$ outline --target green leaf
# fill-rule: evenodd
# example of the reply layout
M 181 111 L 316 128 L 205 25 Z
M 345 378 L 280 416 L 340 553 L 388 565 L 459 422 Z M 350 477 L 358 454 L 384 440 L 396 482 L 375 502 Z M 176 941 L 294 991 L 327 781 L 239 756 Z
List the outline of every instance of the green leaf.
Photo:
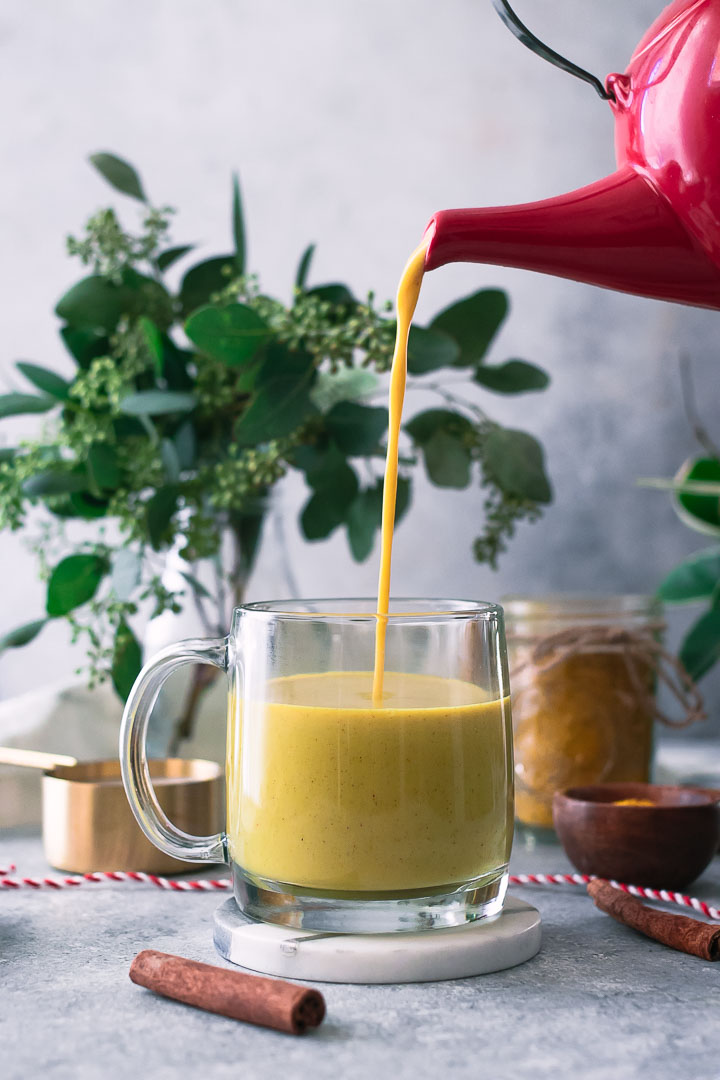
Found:
M 180 571 L 181 576 L 182 576 L 191 588 L 194 593 L 198 596 L 205 599 L 212 599 L 211 594 L 198 578 L 188 572 Z
M 326 441 L 323 445 L 315 446 L 301 446 L 296 448 L 294 452 L 294 465 L 305 473 L 305 480 L 314 491 L 321 492 L 345 486 L 350 482 L 348 470 L 353 471 L 338 448 Z
M 265 508 L 256 513 L 249 513 L 233 514 L 231 524 L 238 542 L 239 556 L 239 567 L 241 574 L 245 577 L 249 576 L 255 563 L 260 544 L 265 517 Z
M 471 455 L 469 449 L 454 435 L 440 429 L 421 446 L 429 479 L 438 486 L 462 489 L 469 484 L 471 476 Z
M 181 469 L 177 449 L 173 441 L 167 438 L 162 438 L 160 446 L 160 451 L 167 479 L 171 485 L 179 483 Z
M 241 193 L 238 174 L 234 172 L 233 177 L 232 229 L 235 248 L 235 264 L 237 273 L 241 275 L 245 273 L 246 259 L 246 238 Z
M 0 637 L 0 653 L 9 648 L 15 648 L 24 646 L 32 641 L 40 632 L 46 624 L 47 620 L 45 617 L 22 625 L 6 633 Z
M 193 249 L 195 245 L 180 245 L 165 250 L 158 255 L 156 261 L 158 268 L 162 272 L 168 269 Z
M 3 463 L 13 461 L 17 452 L 17 448 L 4 447 L 0 447 L 0 464 Z
M 69 497 L 69 506 L 73 513 L 65 516 L 74 516 L 89 520 L 93 520 L 101 518 L 106 515 L 109 504 L 108 500 L 94 496 L 91 492 L 80 491 L 71 494 Z
M 473 366 L 482 358 L 506 317 L 508 310 L 508 299 L 504 291 L 496 289 L 485 289 L 473 294 L 443 310 L 430 324 L 430 328 L 443 331 L 451 336 L 460 347 L 460 355 L 455 366 Z
M 675 511 L 683 522 L 696 531 L 710 535 L 720 535 L 720 498 L 716 495 L 703 495 L 677 492 L 672 496 Z M 710 457 L 700 457 L 685 463 L 674 479 L 679 482 L 700 481 L 716 483 L 720 481 L 720 461 Z
M 117 599 L 124 602 L 128 602 L 141 580 L 142 561 L 140 554 L 130 547 L 118 549 L 113 555 L 111 569 L 111 588 Z
M 489 435 L 484 446 L 484 462 L 487 473 L 507 495 L 543 503 L 552 502 L 552 492 L 544 467 L 544 452 L 538 441 L 528 433 L 513 429 L 497 427 Z
M 315 359 L 312 354 L 300 347 L 293 347 L 273 340 L 263 351 L 261 359 L 255 375 L 255 382 L 258 387 L 271 382 L 279 378 L 291 378 L 304 383 L 312 381 L 314 386 L 315 372 Z
M 251 446 L 288 435 L 318 411 L 310 398 L 310 391 L 314 369 L 310 367 L 302 378 L 286 375 L 270 379 L 259 386 L 246 410 L 236 423 L 234 431 L 236 441 L 242 446 Z
M 47 506 L 48 510 L 55 516 L 64 519 L 80 518 L 88 521 L 102 518 L 106 515 L 109 504 L 107 499 L 99 498 L 87 491 L 77 491 L 70 494 L 67 498 L 55 501 Z
M 91 554 L 76 554 L 64 558 L 53 570 L 48 581 L 47 600 L 47 613 L 53 617 L 64 616 L 93 598 L 102 579 L 108 568 L 107 561 L 99 555 Z
M 326 417 L 327 430 L 343 453 L 349 456 L 365 456 L 377 450 L 381 438 L 387 430 L 388 420 L 388 410 L 384 407 L 371 407 L 348 401 L 343 401 L 334 406 Z
M 374 545 L 375 533 L 381 527 L 384 480 L 379 479 L 376 484 L 361 491 L 349 508 L 346 517 L 348 540 L 353 558 L 360 563 L 370 555 Z M 395 524 L 398 524 L 406 512 L 410 501 L 410 480 L 399 475 L 397 488 Z
M 399 475 L 397 484 L 396 501 L 395 526 L 399 524 L 409 509 L 411 498 L 411 482 L 409 478 Z
M 45 413 L 57 406 L 57 401 L 48 396 L 40 397 L 33 395 L 12 392 L 0 396 L 0 419 L 12 416 L 35 413 Z
M 191 469 L 196 464 L 197 448 L 197 441 L 193 425 L 190 420 L 186 420 L 177 430 L 173 438 L 179 464 L 181 470 Z
M 131 269 L 125 269 L 123 276 L 122 288 L 128 291 L 128 310 L 122 313 L 132 317 L 137 317 L 144 315 L 150 318 L 160 330 L 164 331 L 173 323 L 175 315 L 173 302 L 168 292 L 160 282 L 152 278 L 142 275 Z
M 22 485 L 22 489 L 25 494 L 32 498 L 62 495 L 83 490 L 87 485 L 85 480 L 81 475 L 65 471 L 53 470 L 47 470 L 27 478 Z
M 125 439 L 145 436 L 148 434 L 147 429 L 138 417 L 126 416 L 118 416 L 113 419 L 112 424 L 113 431 L 118 441 L 124 441 Z
M 91 155 L 89 159 L 92 164 L 108 183 L 114 188 L 120 192 L 143 202 L 147 201 L 139 176 L 129 163 L 113 154 L 104 152 Z
M 70 383 L 49 369 L 27 362 L 19 362 L 15 365 L 27 379 L 42 392 L 60 400 L 65 400 L 69 397 Z
M 383 485 L 381 480 L 376 485 L 362 490 L 349 507 L 346 518 L 348 540 L 352 556 L 356 562 L 362 562 L 369 556 L 373 549 L 376 531 L 381 525 L 382 495 Z
M 443 368 L 457 365 L 460 359 L 460 348 L 457 342 L 448 334 L 439 329 L 424 328 L 412 325 L 410 331 L 408 345 L 408 373 L 415 375 L 420 375 Z
M 118 625 L 116 632 L 111 669 L 111 675 L 113 686 L 122 700 L 127 699 L 134 683 L 138 676 L 142 667 L 142 648 L 124 618 Z
M 122 477 L 117 451 L 114 446 L 106 443 L 94 443 L 88 451 L 87 464 L 88 474 L 95 494 L 99 496 L 102 491 L 115 491 L 120 484 Z
M 301 526 L 306 539 L 313 541 L 326 538 L 336 528 L 344 523 L 350 507 L 358 493 L 358 484 L 357 475 L 350 465 L 338 454 L 331 457 L 325 470 L 316 474 L 313 485 L 315 489 L 313 494 L 304 507 L 301 516 Z
M 509 361 L 499 365 L 481 365 L 477 367 L 473 375 L 474 381 L 486 388 L 493 391 L 506 394 L 514 394 L 543 390 L 549 385 L 550 379 L 546 372 L 536 365 L 518 359 Z
M 87 369 L 95 358 L 108 354 L 110 350 L 110 344 L 108 338 L 101 332 L 94 330 L 81 329 L 66 325 L 60 329 L 60 334 L 69 353 L 83 369 Z
M 142 417 L 187 412 L 195 408 L 196 400 L 192 394 L 175 391 L 152 389 L 130 394 L 121 399 L 118 406 L 119 410 L 126 415 Z
M 446 409 L 431 409 L 418 414 L 403 426 L 415 443 L 421 446 L 428 441 L 439 431 L 444 431 L 458 439 L 469 438 L 474 432 L 473 424 L 462 414 Z
M 130 298 L 128 290 L 97 275 L 91 275 L 81 280 L 68 290 L 56 305 L 55 312 L 72 326 L 90 330 L 101 330 L 110 333 L 114 331 L 122 315 L 126 313 L 130 306 Z
M 330 453 L 344 460 L 337 448 L 331 445 L 326 433 L 319 434 L 314 442 L 301 444 L 289 450 L 288 459 L 293 467 L 304 472 L 307 480 L 312 486 L 311 477 L 315 471 L 322 471 Z
M 311 392 L 311 399 L 320 412 L 328 412 L 339 402 L 350 401 L 366 397 L 374 393 L 380 381 L 375 373 L 363 368 L 354 368 L 342 367 L 336 372 L 319 372 Z
M 697 681 L 711 669 L 720 659 L 720 610 L 713 608 L 702 615 L 692 627 L 685 638 L 680 648 L 679 657 L 691 678 Z
M 295 283 L 295 288 L 304 292 L 312 260 L 317 246 L 314 243 L 309 245 L 304 251 L 299 262 L 296 274 Z
M 262 318 L 251 308 L 241 304 L 233 304 L 220 308 L 207 306 L 194 313 L 186 322 L 185 332 L 198 348 L 207 355 L 230 366 L 239 367 L 248 363 L 258 351 L 272 336 L 272 332 Z
M 77 283 L 57 302 L 55 313 L 73 327 L 88 330 L 102 330 L 109 334 L 113 332 L 122 316 L 135 317 L 146 314 L 163 329 L 173 320 L 172 301 L 161 284 L 132 270 L 126 270 L 122 282 L 117 284 L 97 275 L 90 275 Z
M 338 283 L 324 284 L 326 285 L 317 286 L 307 291 L 307 296 L 313 296 L 320 300 L 335 306 L 347 306 L 355 304 L 355 299 L 351 291 L 345 285 Z
M 684 560 L 671 570 L 659 587 L 658 596 L 666 603 L 684 603 L 711 598 L 720 581 L 720 548 L 714 547 L 697 552 Z
M 177 485 L 168 485 L 158 489 L 146 504 L 146 520 L 148 532 L 153 549 L 158 551 L 170 541 L 170 524 L 178 508 L 179 492 Z
M 188 364 L 196 362 L 196 357 L 192 352 L 179 348 L 173 340 L 167 335 L 162 335 L 163 355 L 162 373 L 169 389 L 176 390 L 192 390 L 195 384 L 195 380 L 188 370 Z
M 460 413 L 444 409 L 431 409 L 417 415 L 405 425 L 405 429 L 422 451 L 428 476 L 439 487 L 465 488 L 470 480 L 472 458 L 469 444 L 474 432 L 473 424 Z
M 221 292 L 227 285 L 233 274 L 235 261 L 235 255 L 226 255 L 209 259 L 194 266 L 185 274 L 181 284 L 179 299 L 183 316 L 186 317 L 199 308 L 209 303 L 212 295 Z
M 142 316 L 138 321 L 138 326 L 145 340 L 149 352 L 152 358 L 155 370 L 158 375 L 161 375 L 163 371 L 163 361 L 164 353 L 162 335 L 153 321 L 146 316 Z

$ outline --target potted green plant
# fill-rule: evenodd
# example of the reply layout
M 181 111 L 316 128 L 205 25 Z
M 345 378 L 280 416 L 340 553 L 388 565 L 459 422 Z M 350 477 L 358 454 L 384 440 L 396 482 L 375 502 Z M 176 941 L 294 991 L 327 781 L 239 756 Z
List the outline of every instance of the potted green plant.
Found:
M 168 270 L 190 260 L 192 245 L 169 245 L 170 208 L 151 205 L 137 171 L 117 156 L 102 152 L 89 159 L 106 181 L 140 206 L 140 230 L 126 229 L 112 207 L 90 216 L 82 236 L 68 238 L 68 249 L 88 271 L 56 304 L 60 335 L 76 366 L 70 379 L 35 363 L 16 364 L 31 388 L 0 396 L 0 417 L 45 414 L 40 437 L 0 450 L 0 529 L 35 529 L 39 571 L 47 581 L 46 611 L 2 638 L 1 649 L 28 645 L 51 619 L 66 619 L 85 646 L 90 683 L 110 677 L 120 697 L 126 696 L 143 662 L 139 624 L 192 602 L 208 635 L 226 631 L 230 608 L 241 601 L 258 552 L 271 491 L 291 469 L 302 473 L 310 490 L 298 522 L 306 540 L 314 543 L 343 528 L 356 561 L 368 558 L 380 523 L 386 411 L 380 378 L 391 360 L 395 326 L 390 304 L 379 310 L 372 294 L 360 301 L 344 283 L 311 284 L 312 244 L 302 254 L 288 300 L 268 296 L 248 268 L 240 188 L 235 177 L 232 198 L 232 251 L 188 265 L 176 290 L 168 285 Z M 413 327 L 409 350 L 410 394 L 418 385 L 437 394 L 439 407 L 407 415 L 397 518 L 408 512 L 414 472 L 422 465 L 436 486 L 467 489 L 482 502 L 483 529 L 475 542 L 475 558 L 495 566 L 520 519 L 535 520 L 552 497 L 540 445 L 530 434 L 497 424 L 467 391 L 473 385 L 505 395 L 545 389 L 549 377 L 537 366 L 517 359 L 494 365 L 485 359 L 509 308 L 506 294 L 487 288 L 449 306 L 424 327 Z M 197 667 L 172 743 L 191 733 L 198 701 L 212 674 Z M 163 561 L 172 549 L 185 561 L 181 587 L 169 590 L 163 581 Z M 198 567 L 212 564 L 211 586 Z

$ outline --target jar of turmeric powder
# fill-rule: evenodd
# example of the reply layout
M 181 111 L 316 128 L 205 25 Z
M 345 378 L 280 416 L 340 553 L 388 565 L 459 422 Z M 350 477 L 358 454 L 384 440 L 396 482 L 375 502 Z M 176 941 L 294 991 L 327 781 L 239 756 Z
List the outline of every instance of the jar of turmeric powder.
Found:
M 506 618 L 512 699 L 516 787 L 515 806 L 517 821 L 531 827 L 552 828 L 552 793 L 566 787 L 606 781 L 648 781 L 650 772 L 653 743 L 655 676 L 662 627 L 660 603 L 652 597 L 561 594 L 539 598 L 511 597 L 503 601 Z

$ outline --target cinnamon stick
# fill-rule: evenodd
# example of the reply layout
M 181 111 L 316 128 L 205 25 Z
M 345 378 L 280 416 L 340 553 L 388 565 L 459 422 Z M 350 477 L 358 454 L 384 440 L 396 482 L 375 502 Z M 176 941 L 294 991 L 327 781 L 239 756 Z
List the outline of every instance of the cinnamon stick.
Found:
M 720 960 L 720 927 L 696 919 L 651 908 L 643 904 L 635 897 L 615 888 L 606 880 L 596 879 L 587 884 L 587 890 L 597 907 L 618 921 L 647 936 L 671 948 L 711 961 Z
M 153 950 L 144 950 L 134 958 L 129 973 L 132 981 L 159 994 L 220 1015 L 294 1034 L 299 1034 L 321 1023 L 325 1015 L 325 1002 L 321 993 L 314 989 L 302 987 L 288 982 L 221 968 Z

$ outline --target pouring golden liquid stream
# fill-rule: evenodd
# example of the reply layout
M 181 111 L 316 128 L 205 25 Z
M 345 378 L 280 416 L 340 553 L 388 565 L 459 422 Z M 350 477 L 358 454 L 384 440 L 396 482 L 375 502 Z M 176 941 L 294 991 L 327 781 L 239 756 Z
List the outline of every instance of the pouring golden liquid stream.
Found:
M 397 295 L 397 330 L 390 377 L 388 439 L 383 494 L 381 538 L 381 556 L 378 586 L 377 619 L 372 697 L 375 705 L 381 704 L 383 694 L 385 651 L 389 606 L 392 548 L 396 507 L 398 468 L 399 438 L 407 375 L 407 358 L 409 331 L 417 303 L 424 273 L 427 243 L 423 243 L 413 253 L 407 263 L 400 280 Z
M 424 273 L 426 246 L 422 244 L 410 257 L 400 281 L 397 298 L 397 332 L 390 379 L 388 439 L 382 512 L 381 559 L 376 613 L 374 671 L 347 670 L 299 673 L 272 679 L 238 697 L 231 696 L 228 742 L 228 846 L 236 874 L 256 882 L 282 883 L 283 892 L 302 887 L 345 898 L 385 896 L 398 890 L 456 891 L 459 882 L 499 880 L 509 855 L 512 805 L 508 766 L 509 710 L 507 699 L 460 678 L 385 669 L 385 651 L 389 612 L 391 557 L 397 493 L 399 438 L 406 381 L 409 331 Z

